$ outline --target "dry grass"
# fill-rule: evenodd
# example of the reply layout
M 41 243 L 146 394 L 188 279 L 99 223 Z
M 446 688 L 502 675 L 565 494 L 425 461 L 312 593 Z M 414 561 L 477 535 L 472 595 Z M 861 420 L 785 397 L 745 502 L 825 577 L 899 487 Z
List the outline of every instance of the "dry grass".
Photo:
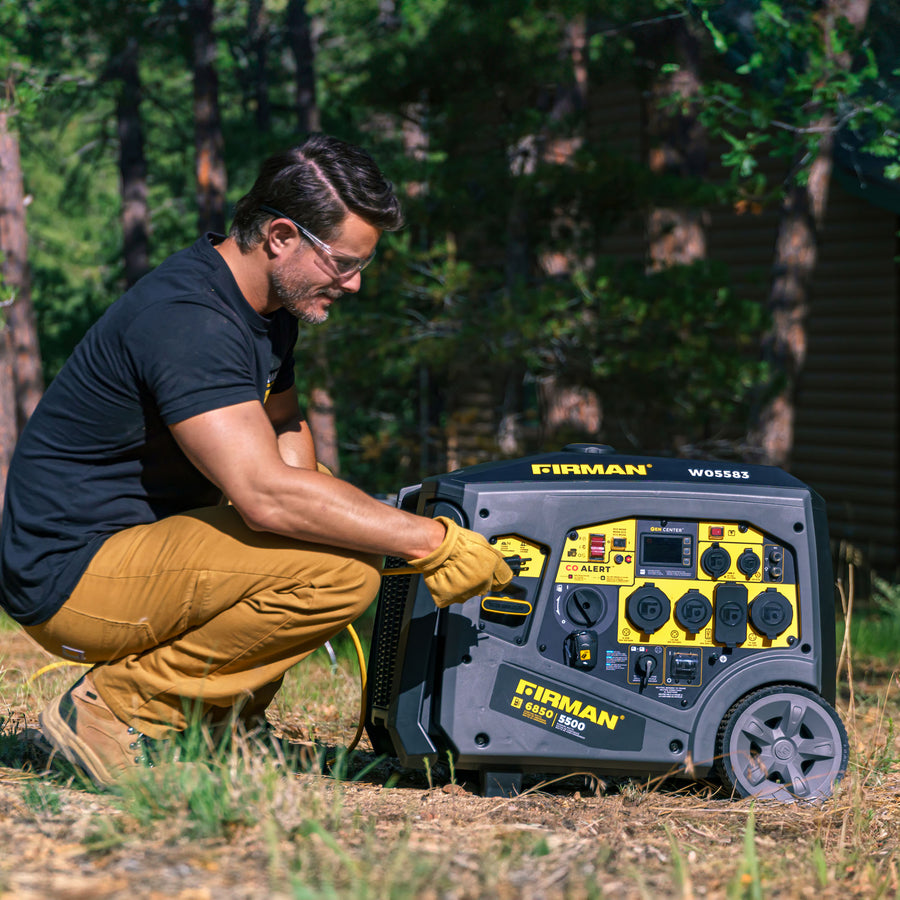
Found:
M 580 776 L 535 786 L 513 799 L 483 798 L 453 781 L 450 771 L 409 772 L 362 749 L 351 761 L 335 753 L 355 732 L 359 691 L 355 665 L 345 661 L 335 675 L 324 652 L 292 672 L 273 717 L 291 737 L 315 738 L 331 749 L 329 762 L 315 771 L 300 773 L 280 767 L 276 758 L 237 746 L 213 763 L 191 762 L 148 770 L 118 796 L 94 793 L 62 770 L 42 771 L 45 760 L 20 739 L 44 703 L 78 676 L 74 669 L 56 669 L 28 681 L 49 659 L 16 630 L 0 630 L 0 714 L 5 715 L 0 763 L 0 897 L 5 898 L 313 898 L 654 898 L 900 898 L 900 745 L 892 727 L 900 708 L 894 669 L 853 659 L 852 678 L 845 663 L 838 705 L 851 737 L 851 768 L 831 800 L 813 806 L 725 800 L 713 785 L 622 781 L 601 786 Z

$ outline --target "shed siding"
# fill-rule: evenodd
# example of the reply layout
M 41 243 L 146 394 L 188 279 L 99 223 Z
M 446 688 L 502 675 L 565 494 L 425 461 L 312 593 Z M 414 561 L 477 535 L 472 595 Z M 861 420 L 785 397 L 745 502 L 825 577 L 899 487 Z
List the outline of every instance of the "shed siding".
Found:
M 896 262 L 898 217 L 847 192 L 834 177 L 830 186 L 825 226 L 822 234 L 807 323 L 807 354 L 795 397 L 795 432 L 791 471 L 825 497 L 833 539 L 853 545 L 876 568 L 891 576 L 900 564 L 900 483 L 900 422 L 898 388 L 898 357 L 900 353 L 900 279 Z M 779 216 L 774 208 L 739 214 L 733 209 L 710 209 L 707 236 L 709 257 L 728 265 L 735 293 L 764 303 L 767 299 Z M 633 88 L 624 84 L 594 97 L 600 118 L 615 125 L 614 132 L 602 135 L 626 154 L 640 154 L 641 99 Z M 647 252 L 641 219 L 637 217 L 603 243 L 606 252 L 637 260 Z M 710 158 L 710 177 L 715 181 L 723 176 L 714 154 Z
M 832 181 L 807 327 L 807 358 L 797 391 L 792 472 L 815 487 L 826 499 L 832 534 L 861 550 L 875 568 L 889 571 L 897 567 L 900 536 L 900 487 L 897 474 L 900 467 L 900 398 L 898 394 L 898 360 L 900 325 L 898 316 L 897 217 L 893 212 L 880 209 L 848 193 Z

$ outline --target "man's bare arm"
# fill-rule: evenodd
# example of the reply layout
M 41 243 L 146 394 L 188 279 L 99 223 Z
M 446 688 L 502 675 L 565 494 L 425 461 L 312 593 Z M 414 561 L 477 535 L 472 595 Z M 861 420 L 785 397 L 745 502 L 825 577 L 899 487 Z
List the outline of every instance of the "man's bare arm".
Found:
M 408 559 L 424 558 L 438 548 L 446 533 L 441 522 L 395 509 L 375 499 L 346 482 L 309 469 L 289 466 L 281 456 L 274 426 L 261 403 L 249 401 L 198 415 L 171 426 L 172 434 L 193 464 L 225 493 L 250 528 L 295 538 Z
M 308 425 L 302 416 L 295 390 L 292 388 L 286 391 L 270 395 L 265 404 L 265 411 L 276 433 L 279 453 L 286 464 L 301 468 L 316 469 L 316 452 L 311 432 Z

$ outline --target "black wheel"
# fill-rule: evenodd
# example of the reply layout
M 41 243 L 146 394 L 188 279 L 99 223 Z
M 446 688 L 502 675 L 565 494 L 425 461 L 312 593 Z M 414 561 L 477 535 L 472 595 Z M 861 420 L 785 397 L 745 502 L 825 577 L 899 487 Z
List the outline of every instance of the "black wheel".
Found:
M 849 750 L 846 732 L 837 712 L 821 697 L 809 690 L 794 685 L 774 685 L 751 692 L 732 706 L 721 723 L 717 738 L 717 768 L 726 788 L 743 797 L 769 798 L 784 801 L 822 799 L 831 795 L 834 785 L 844 774 L 848 762 Z

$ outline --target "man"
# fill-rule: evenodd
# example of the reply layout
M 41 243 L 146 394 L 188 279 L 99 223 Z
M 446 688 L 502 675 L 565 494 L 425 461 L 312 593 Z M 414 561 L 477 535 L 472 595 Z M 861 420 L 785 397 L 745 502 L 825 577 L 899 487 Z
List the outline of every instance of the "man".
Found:
M 90 330 L 49 388 L 21 436 L 10 468 L 0 541 L 0 595 L 4 607 L 45 649 L 65 658 L 94 664 L 86 676 L 42 711 L 41 727 L 51 745 L 103 787 L 141 760 L 141 737 L 163 738 L 186 727 L 186 708 L 214 718 L 235 710 L 258 721 L 287 670 L 359 616 L 376 596 L 382 555 L 401 556 L 424 575 L 437 604 L 443 605 L 503 586 L 512 576 L 503 559 L 483 538 L 444 519 L 428 519 L 392 508 L 317 469 L 314 446 L 292 387 L 297 320 L 321 324 L 334 303 L 357 291 L 381 233 L 402 226 L 400 207 L 390 185 L 364 150 L 318 134 L 303 145 L 266 161 L 252 190 L 239 201 L 229 236 L 208 235 L 171 257 L 118 300 Z

